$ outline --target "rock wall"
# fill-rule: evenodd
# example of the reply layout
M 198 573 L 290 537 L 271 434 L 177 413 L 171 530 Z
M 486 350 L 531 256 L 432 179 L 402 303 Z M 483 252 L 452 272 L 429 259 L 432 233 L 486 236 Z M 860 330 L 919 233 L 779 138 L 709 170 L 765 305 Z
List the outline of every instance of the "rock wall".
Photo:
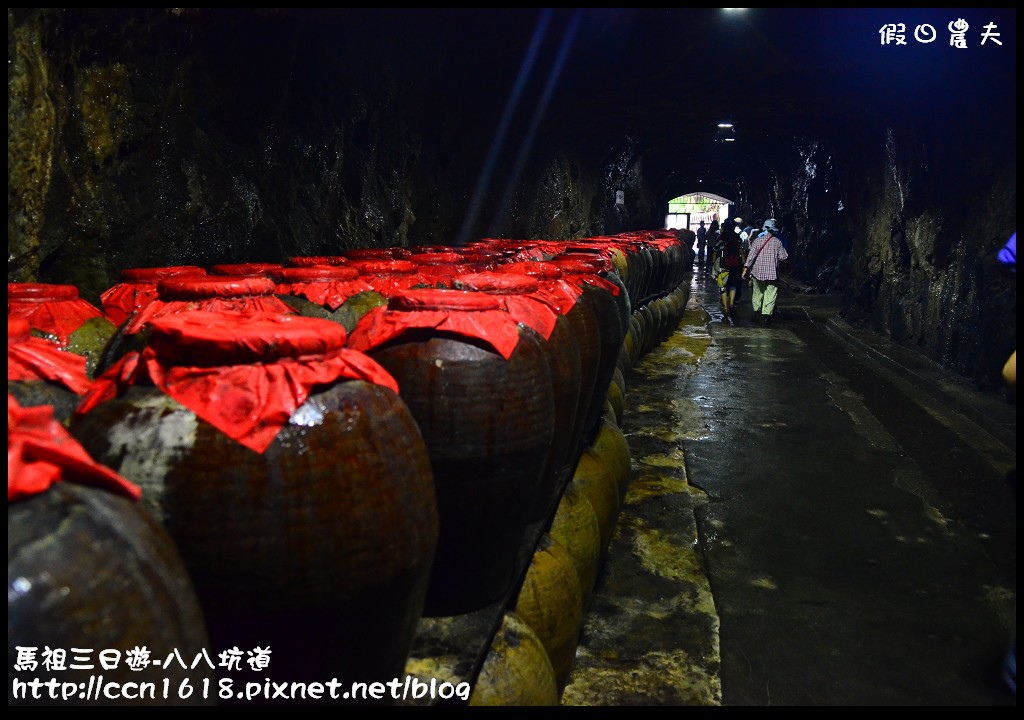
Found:
M 944 125 L 936 130 L 927 117 L 900 127 L 889 126 L 865 138 L 850 137 L 849 149 L 862 161 L 841 164 L 851 239 L 848 272 L 844 284 L 848 320 L 866 324 L 985 387 L 1000 387 L 1002 366 L 1016 344 L 1016 280 L 996 262 L 996 255 L 1015 228 L 1016 180 L 1014 138 L 996 127 Z

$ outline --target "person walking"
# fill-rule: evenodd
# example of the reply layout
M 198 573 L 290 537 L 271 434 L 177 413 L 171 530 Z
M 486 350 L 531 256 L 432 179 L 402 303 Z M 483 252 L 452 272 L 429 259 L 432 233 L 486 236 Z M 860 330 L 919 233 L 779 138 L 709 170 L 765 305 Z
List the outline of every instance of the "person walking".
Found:
M 696 246 L 697 250 L 696 255 L 699 261 L 703 261 L 705 254 L 707 229 L 703 220 L 701 220 L 697 231 L 696 232 Z
M 705 243 L 708 253 L 708 262 L 705 266 L 705 273 L 712 263 L 711 252 L 719 238 L 718 221 L 713 221 L 705 237 Z M 703 253 L 701 258 L 703 261 Z
M 725 241 L 721 249 L 720 264 L 722 270 L 728 272 L 728 276 L 721 288 L 721 301 L 725 317 L 731 324 L 735 324 L 733 313 L 735 302 L 740 296 L 743 279 L 743 259 L 741 243 L 738 233 L 733 231 Z
M 752 245 L 742 271 L 742 279 L 750 278 L 753 284 L 752 297 L 752 306 L 759 323 L 766 326 L 770 324 L 778 296 L 778 271 L 780 263 L 788 259 L 788 253 L 776 234 L 779 230 L 777 222 L 773 217 L 764 222 L 763 232 Z
M 709 256 L 713 264 L 720 260 L 725 242 L 737 232 L 734 219 L 727 219 L 722 223 L 720 232 L 713 246 L 709 241 Z

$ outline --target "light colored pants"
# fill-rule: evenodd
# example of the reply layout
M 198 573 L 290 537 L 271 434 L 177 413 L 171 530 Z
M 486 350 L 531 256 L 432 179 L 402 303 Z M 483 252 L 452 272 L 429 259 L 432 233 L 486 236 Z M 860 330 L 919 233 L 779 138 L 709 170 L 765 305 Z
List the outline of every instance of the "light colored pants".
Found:
M 752 306 L 755 313 L 761 313 L 765 315 L 769 315 L 773 314 L 778 295 L 778 288 L 777 281 L 771 283 L 752 278 L 753 282 L 752 299 Z

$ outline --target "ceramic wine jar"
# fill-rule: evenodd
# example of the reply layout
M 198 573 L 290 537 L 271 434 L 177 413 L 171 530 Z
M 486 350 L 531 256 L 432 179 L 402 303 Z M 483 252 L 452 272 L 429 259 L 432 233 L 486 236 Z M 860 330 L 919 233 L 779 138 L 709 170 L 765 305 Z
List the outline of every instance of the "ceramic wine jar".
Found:
M 194 312 L 154 319 L 145 351 L 127 355 L 85 396 L 70 429 L 92 455 L 143 488 L 143 501 L 177 542 L 203 605 L 213 642 L 218 649 L 271 647 L 273 679 L 307 681 L 317 679 L 376 680 L 401 674 L 420 617 L 439 529 L 430 458 L 415 420 L 400 397 L 393 379 L 381 366 L 363 354 L 344 347 L 345 329 L 333 321 L 292 315 Z
M 188 572 L 170 535 L 139 503 L 139 488 L 91 458 L 54 416 L 52 406 L 22 407 L 9 393 L 8 410 L 8 705 L 118 705 L 127 707 L 216 704 L 215 664 L 199 600 Z M 45 687 L 18 691 L 17 683 L 52 677 L 59 680 L 56 697 Z M 48 670 L 49 651 L 66 653 L 63 670 Z M 148 653 L 143 664 L 130 665 L 129 653 L 141 649 Z M 70 685 L 76 692 L 69 697 L 64 694 Z M 186 666 L 173 661 L 177 652 Z M 116 690 L 103 692 L 103 684 Z
M 478 610 L 504 597 L 516 579 L 519 552 L 554 433 L 554 406 L 545 351 L 535 332 L 523 330 L 501 305 L 498 298 L 485 293 L 450 289 L 412 289 L 392 295 L 386 308 L 378 308 L 365 315 L 349 338 L 349 346 L 367 353 L 396 378 L 401 396 L 415 417 L 429 451 L 437 492 L 441 529 L 424 612 L 430 615 L 454 615 Z

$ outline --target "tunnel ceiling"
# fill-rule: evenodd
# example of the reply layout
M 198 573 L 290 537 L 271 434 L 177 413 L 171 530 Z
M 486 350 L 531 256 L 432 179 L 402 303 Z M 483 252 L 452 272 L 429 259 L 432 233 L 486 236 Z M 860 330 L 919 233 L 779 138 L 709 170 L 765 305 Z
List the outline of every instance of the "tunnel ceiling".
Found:
M 951 106 L 987 99 L 989 107 L 1015 108 L 1015 47 L 979 46 L 982 22 L 995 22 L 1004 38 L 1015 32 L 1015 11 L 1004 8 L 972 12 L 967 48 L 950 48 L 947 24 L 958 18 L 956 9 L 750 9 L 730 15 L 720 9 L 585 8 L 517 9 L 250 10 L 229 12 L 234 21 L 266 22 L 296 42 L 336 45 L 341 65 L 364 63 L 363 72 L 378 72 L 378 58 L 392 58 L 417 107 L 457 125 L 466 142 L 492 143 L 502 112 L 510 112 L 509 143 L 536 136 L 535 142 L 576 143 L 581 150 L 614 156 L 626 136 L 644 158 L 646 178 L 668 198 L 702 179 L 724 190 L 770 173 L 772 150 L 784 137 L 826 141 L 855 129 L 880 128 L 895 122 L 939 122 Z M 885 23 L 902 23 L 908 27 L 906 46 L 882 46 L 879 31 Z M 935 43 L 921 44 L 912 37 L 913 27 L 928 22 L 939 32 Z M 735 123 L 736 143 L 720 143 L 716 123 L 725 118 Z M 344 72 L 342 65 L 322 72 Z
M 315 114 L 336 99 L 323 96 L 323 87 L 338 87 L 339 101 L 354 84 L 377 91 L 447 131 L 446 139 L 468 158 L 483 158 L 491 148 L 504 113 L 508 116 L 505 153 L 568 147 L 614 164 L 626 141 L 642 160 L 646 181 L 666 199 L 689 190 L 701 179 L 724 194 L 736 186 L 769 178 L 779 142 L 794 138 L 825 142 L 866 128 L 880 129 L 893 123 L 939 124 L 963 106 L 978 106 L 980 113 L 1015 113 L 1015 44 L 978 46 L 983 22 L 995 22 L 1004 38 L 1016 32 L 1014 9 L 750 9 L 734 15 L 718 9 L 591 8 L 385 9 L 173 9 L 67 10 L 65 34 L 89 28 L 83 47 L 130 63 L 133 56 L 200 48 L 226 66 L 235 65 L 231 82 L 250 83 L 254 93 L 270 93 L 260 85 L 259 68 L 287 65 L 291 80 L 282 112 Z M 967 48 L 950 48 L 946 26 L 961 14 L 971 17 Z M 907 45 L 882 46 L 879 31 L 886 22 L 906 24 Z M 913 39 L 912 28 L 927 21 L 939 32 L 935 43 L 923 44 Z M 719 143 L 716 123 L 726 118 L 735 124 L 736 143 Z

